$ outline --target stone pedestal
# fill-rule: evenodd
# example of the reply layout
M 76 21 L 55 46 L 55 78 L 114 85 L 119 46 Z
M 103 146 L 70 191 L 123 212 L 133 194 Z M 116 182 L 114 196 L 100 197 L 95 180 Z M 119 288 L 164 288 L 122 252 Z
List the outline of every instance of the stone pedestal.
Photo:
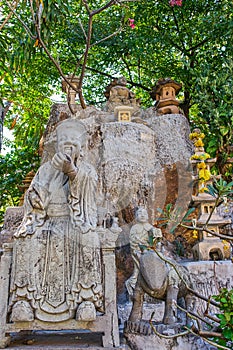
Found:
M 85 329 L 94 332 L 102 333 L 103 347 L 110 349 L 120 346 L 116 300 L 116 278 L 115 255 L 115 242 L 118 236 L 118 232 L 111 232 L 111 230 L 99 228 L 98 232 L 100 237 L 103 263 L 103 270 L 104 288 L 105 294 L 104 298 L 105 306 L 105 312 L 101 315 L 97 315 L 96 320 L 91 322 L 85 321 L 78 321 L 74 319 L 54 323 L 41 321 L 36 319 L 30 322 L 14 322 L 9 323 L 8 318 L 8 294 L 10 282 L 10 270 L 13 256 L 12 254 L 13 244 L 11 243 L 3 245 L 3 255 L 0 262 L 0 278 L 1 282 L 0 287 L 0 348 L 4 348 L 9 344 L 10 340 L 9 334 L 24 331 L 49 330 L 51 331 L 64 330 L 72 330 Z

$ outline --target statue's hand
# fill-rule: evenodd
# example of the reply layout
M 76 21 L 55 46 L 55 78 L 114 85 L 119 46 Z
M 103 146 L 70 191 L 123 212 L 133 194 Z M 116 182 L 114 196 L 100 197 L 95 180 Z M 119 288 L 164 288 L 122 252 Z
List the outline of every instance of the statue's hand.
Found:
M 60 152 L 58 153 L 56 153 L 53 157 L 51 163 L 54 168 L 58 170 L 63 171 L 63 166 L 65 159 L 65 155 Z
M 28 193 L 28 198 L 32 207 L 35 209 L 37 209 L 44 210 L 44 206 L 42 201 L 38 194 L 34 191 L 29 190 Z
M 51 163 L 54 168 L 61 171 L 68 176 L 72 180 L 74 179 L 77 173 L 77 170 L 70 156 L 60 152 L 56 154 L 55 154 L 53 158 Z

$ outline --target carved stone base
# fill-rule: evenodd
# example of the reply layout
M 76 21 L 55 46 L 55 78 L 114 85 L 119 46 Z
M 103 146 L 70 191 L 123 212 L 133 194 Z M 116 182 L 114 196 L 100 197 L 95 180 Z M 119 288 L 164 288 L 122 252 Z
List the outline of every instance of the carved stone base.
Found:
M 92 321 L 96 320 L 96 312 L 95 307 L 93 303 L 88 301 L 84 301 L 86 302 L 82 302 L 79 306 L 76 315 L 76 320 L 79 321 Z
M 22 301 L 18 301 L 13 307 L 11 317 L 11 321 L 14 322 L 19 322 L 17 321 L 23 322 L 21 321 L 29 322 L 34 320 L 34 316 L 33 311 L 29 303 L 23 300 Z

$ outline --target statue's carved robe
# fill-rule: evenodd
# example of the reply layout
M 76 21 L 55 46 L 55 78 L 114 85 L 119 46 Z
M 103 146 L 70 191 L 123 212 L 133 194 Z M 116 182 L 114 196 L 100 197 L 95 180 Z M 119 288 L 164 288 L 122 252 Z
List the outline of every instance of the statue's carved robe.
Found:
M 60 171 L 54 168 L 49 161 L 40 167 L 25 197 L 24 207 L 25 211 L 23 222 L 15 234 L 14 257 L 12 272 L 11 295 L 11 305 L 20 300 L 27 300 L 34 310 L 35 318 L 47 321 L 59 321 L 68 319 L 73 317 L 78 306 L 82 301 L 92 301 L 97 309 L 102 311 L 102 284 L 100 246 L 98 236 L 96 232 L 97 214 L 94 195 L 95 195 L 96 173 L 90 165 L 83 162 L 78 167 L 78 173 L 72 181 Z

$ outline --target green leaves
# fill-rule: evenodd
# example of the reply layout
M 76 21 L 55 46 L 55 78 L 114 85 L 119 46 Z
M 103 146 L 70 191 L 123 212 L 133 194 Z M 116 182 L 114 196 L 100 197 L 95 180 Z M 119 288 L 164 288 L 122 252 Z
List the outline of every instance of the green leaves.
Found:
M 220 322 L 220 326 L 222 330 L 222 338 L 218 339 L 217 337 L 215 340 L 216 342 L 222 345 L 226 345 L 230 347 L 233 343 L 233 289 L 229 290 L 225 288 L 224 288 L 220 291 L 219 295 L 213 296 L 214 299 L 220 303 L 220 309 L 222 313 L 215 315 L 219 318 Z
M 18 186 L 22 184 L 22 181 L 27 173 L 32 170 L 36 171 L 39 164 L 39 157 L 34 150 L 28 147 L 26 148 L 17 148 L 16 150 L 12 144 L 12 150 L 5 155 L 0 155 L 0 213 L 0 225 L 2 222 L 4 213 L 7 206 L 13 206 L 18 205 L 19 199 L 22 194 L 19 189 Z
M 91 45 L 109 36 L 109 38 L 98 45 L 92 46 L 89 53 L 86 72 L 83 84 L 83 93 L 87 104 L 102 104 L 106 101 L 103 94 L 106 85 L 115 77 L 123 75 L 127 78 L 130 87 L 142 101 L 142 107 L 150 107 L 154 104 L 148 93 L 160 77 L 170 77 L 182 83 L 183 87 L 180 97 L 186 116 L 192 123 L 191 127 L 201 126 L 206 135 L 207 152 L 214 156 L 218 153 L 218 169 L 230 177 L 232 173 L 230 166 L 225 167 L 226 159 L 229 155 L 229 146 L 233 141 L 233 102 L 232 98 L 233 84 L 233 48 L 232 25 L 233 3 L 228 1 L 194 0 L 184 1 L 182 7 L 172 8 L 166 0 L 143 0 L 118 3 L 94 18 Z M 12 14 L 2 28 L 0 38 L 0 103 L 4 105 L 11 100 L 11 107 L 5 118 L 5 125 L 9 128 L 16 115 L 19 115 L 14 131 L 16 145 L 22 147 L 26 145 L 36 149 L 48 117 L 51 104 L 50 97 L 56 92 L 61 93 L 60 76 L 56 68 L 40 46 L 35 47 L 36 37 L 35 18 L 37 18 L 37 3 L 33 1 L 32 9 L 26 1 L 19 1 L 15 11 L 18 17 Z M 41 36 L 50 54 L 59 63 L 64 74 L 72 73 L 77 67 L 76 74 L 80 74 L 82 65 L 76 67 L 85 50 L 88 17 L 82 1 L 60 0 L 43 0 L 44 7 L 41 16 Z M 11 12 L 6 3 L 2 1 L 0 26 Z M 92 10 L 104 5 L 105 1 L 87 0 Z M 179 213 L 173 213 L 170 219 L 175 223 L 180 221 Z M 128 24 L 128 18 L 133 18 L 136 27 L 132 30 Z M 120 28 L 118 35 L 110 36 Z
M 173 205 L 170 203 L 166 205 L 165 210 L 160 209 L 162 208 L 157 208 L 157 210 L 162 216 L 156 219 L 157 221 L 161 221 L 163 222 L 159 224 L 160 227 L 165 226 L 165 227 L 169 227 L 169 232 L 173 234 L 178 226 L 182 224 L 186 224 L 192 222 L 190 221 L 192 220 L 188 219 L 189 215 L 193 213 L 195 210 L 195 208 L 189 208 L 183 217 L 182 215 L 181 217 L 181 208 L 173 208 Z
M 213 185 L 207 185 L 208 191 L 204 191 L 206 192 L 213 196 L 213 197 L 218 198 L 228 197 L 233 194 L 233 181 L 232 181 L 228 183 L 224 180 L 221 178 L 218 180 L 214 179 Z

